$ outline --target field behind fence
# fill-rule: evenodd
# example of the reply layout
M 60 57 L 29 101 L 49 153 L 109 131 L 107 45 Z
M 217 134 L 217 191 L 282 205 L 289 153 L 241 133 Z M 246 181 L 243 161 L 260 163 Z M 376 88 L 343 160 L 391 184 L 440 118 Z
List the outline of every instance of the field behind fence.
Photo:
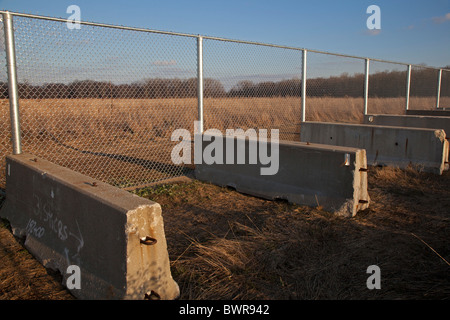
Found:
M 438 106 L 450 108 L 450 70 L 439 69 L 274 45 L 82 22 L 81 29 L 68 29 L 64 19 L 59 19 L 11 13 L 14 34 L 18 100 L 22 150 L 119 187 L 134 187 L 183 175 L 191 171 L 193 166 L 173 165 L 170 154 L 177 142 L 171 140 L 172 131 L 183 128 L 194 134 L 194 121 L 203 118 L 203 129 L 279 129 L 280 139 L 298 141 L 301 120 L 361 123 L 365 112 L 374 113 L 404 114 L 405 109 L 432 109 Z M 9 78 L 7 71 L 7 50 L 0 50 L 0 150 L 1 164 L 0 187 L 5 188 L 4 160 L 6 155 L 12 152 L 11 133 Z M 0 25 L 0 43 L 2 49 L 7 49 L 5 16 L 3 11 L 3 21 Z

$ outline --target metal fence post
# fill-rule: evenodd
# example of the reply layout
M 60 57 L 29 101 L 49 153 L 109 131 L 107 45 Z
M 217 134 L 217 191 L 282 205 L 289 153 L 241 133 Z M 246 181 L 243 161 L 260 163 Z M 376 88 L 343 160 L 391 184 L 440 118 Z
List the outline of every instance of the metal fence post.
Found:
M 408 65 L 407 68 L 407 75 L 406 92 L 406 110 L 409 110 L 410 94 L 411 75 L 411 65 Z
M 368 100 L 369 82 L 369 66 L 370 60 L 366 58 L 365 61 L 365 75 L 364 94 L 364 115 L 367 115 L 368 111 Z
M 442 73 L 442 69 L 439 69 L 438 78 L 437 92 L 436 103 L 436 109 L 438 109 L 440 105 L 440 101 L 441 85 Z
M 203 83 L 204 85 L 203 76 L 203 38 L 202 36 L 198 36 L 197 41 L 197 61 L 198 65 L 197 68 L 198 75 L 197 73 L 198 81 L 198 110 L 199 132 L 197 133 L 203 133 L 204 129 L 203 105 Z
M 14 40 L 13 17 L 9 12 L 3 12 L 2 17 L 4 26 L 5 40 L 5 47 L 7 64 L 8 84 L 8 91 L 10 107 L 11 131 L 11 135 L 13 154 L 22 154 L 21 145 L 21 135 L 19 113 L 19 101 L 17 80 L 15 48 Z
M 307 121 L 306 120 L 306 80 L 307 56 L 307 50 L 303 48 L 302 53 L 302 77 L 301 98 L 301 109 L 302 107 L 301 122 Z

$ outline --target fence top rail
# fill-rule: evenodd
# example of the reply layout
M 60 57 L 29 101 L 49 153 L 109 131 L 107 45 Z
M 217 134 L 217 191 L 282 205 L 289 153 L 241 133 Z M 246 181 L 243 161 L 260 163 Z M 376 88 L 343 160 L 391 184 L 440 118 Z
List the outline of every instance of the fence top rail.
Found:
M 296 47 L 273 44 L 241 40 L 210 36 L 176 32 L 134 27 L 125 26 L 101 23 L 84 21 L 77 21 L 80 25 L 84 25 L 117 29 L 161 34 L 185 37 L 197 38 L 201 37 L 205 39 L 246 44 L 255 45 L 285 49 L 303 51 L 336 56 L 341 57 L 358 59 L 363 60 L 367 60 L 385 63 L 416 67 L 437 70 L 450 71 L 450 69 L 440 68 L 430 66 L 426 66 L 402 62 L 392 61 L 381 59 L 357 56 L 311 49 Z M 44 20 L 62 22 L 66 23 L 74 21 L 69 19 L 22 13 L 4 10 L 0 10 L 0 14 L 8 13 L 13 16 L 16 16 Z
M 193 37 L 197 38 L 198 35 L 183 33 L 164 31 L 133 27 L 122 26 L 109 24 L 100 23 L 84 21 L 76 21 L 81 25 L 87 25 L 91 26 L 111 28 L 118 29 L 135 31 L 156 33 L 187 37 Z M 14 16 L 16 16 L 44 20 L 62 22 L 66 23 L 69 22 L 73 22 L 73 20 L 62 18 L 51 17 L 38 15 L 21 13 L 8 11 L 0 10 L 0 14 L 8 13 Z

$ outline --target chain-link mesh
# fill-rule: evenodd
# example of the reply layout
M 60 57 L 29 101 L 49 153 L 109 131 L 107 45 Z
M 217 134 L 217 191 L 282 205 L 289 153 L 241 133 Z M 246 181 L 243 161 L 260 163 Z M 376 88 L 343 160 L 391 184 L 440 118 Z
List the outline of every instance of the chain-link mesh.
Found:
M 306 109 L 306 121 L 337 122 L 361 122 L 364 109 L 364 60 L 319 53 L 313 52 L 307 52 Z
M 174 165 L 171 160 L 171 152 L 175 142 L 170 141 L 172 132 L 179 128 L 185 128 L 193 132 L 193 124 L 196 117 L 196 43 L 194 38 L 85 25 L 79 29 L 69 29 L 64 22 L 41 20 L 24 17 L 14 17 L 23 150 L 110 184 L 123 187 L 139 185 L 181 175 L 187 168 Z
M 4 35 L 3 22 L 0 22 L 0 158 L 0 188 L 4 188 L 6 183 L 5 168 L 5 154 L 11 153 L 12 149 L 11 142 L 11 136 L 10 115 L 9 111 L 8 88 L 6 62 L 5 42 Z
M 370 61 L 369 66 L 368 114 L 405 114 L 406 104 L 407 82 L 407 66 L 398 64 L 388 63 L 376 61 Z
M 409 109 L 413 110 L 417 109 L 424 110 L 428 110 L 436 108 L 436 103 L 438 80 L 438 75 L 439 71 L 435 69 L 417 66 L 412 66 L 411 71 L 410 96 L 410 100 Z
M 450 70 L 442 70 L 441 82 L 440 99 L 439 107 L 442 108 L 450 109 Z
M 301 81 L 302 51 L 298 50 L 243 43 L 239 43 L 209 39 L 205 39 L 203 43 L 204 99 L 204 130 L 214 128 L 223 132 L 227 129 L 267 129 L 270 137 L 270 129 L 279 129 L 279 138 L 283 140 L 299 140 L 299 127 L 301 120 Z

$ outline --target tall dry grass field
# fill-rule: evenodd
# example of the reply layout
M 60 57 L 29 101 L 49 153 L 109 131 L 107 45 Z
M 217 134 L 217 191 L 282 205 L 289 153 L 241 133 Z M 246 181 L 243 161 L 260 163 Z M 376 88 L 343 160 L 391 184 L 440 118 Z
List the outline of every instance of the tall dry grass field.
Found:
M 450 97 L 446 96 L 441 96 L 440 99 L 440 108 L 445 108 L 450 109 Z
M 192 98 L 179 99 L 20 99 L 20 112 L 23 150 L 93 177 L 115 185 L 124 186 L 159 180 L 178 175 L 184 169 L 172 165 L 170 156 L 172 148 L 178 142 L 170 142 L 172 131 L 181 128 L 194 132 L 194 122 L 197 118 L 197 99 Z M 236 128 L 246 129 L 251 128 L 279 129 L 281 140 L 299 140 L 301 112 L 301 99 L 297 97 L 273 97 L 271 98 L 207 98 L 204 102 L 205 129 L 214 128 L 221 130 Z M 364 98 L 307 97 L 306 120 L 318 121 L 362 123 Z M 405 98 L 370 98 L 369 103 L 369 113 L 404 114 Z M 8 100 L 4 99 L 0 101 L 1 116 L 0 149 L 2 157 L 11 152 L 9 108 Z M 432 107 L 435 103 L 435 98 L 415 98 L 414 104 Z

